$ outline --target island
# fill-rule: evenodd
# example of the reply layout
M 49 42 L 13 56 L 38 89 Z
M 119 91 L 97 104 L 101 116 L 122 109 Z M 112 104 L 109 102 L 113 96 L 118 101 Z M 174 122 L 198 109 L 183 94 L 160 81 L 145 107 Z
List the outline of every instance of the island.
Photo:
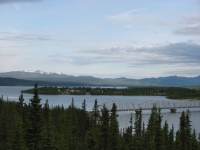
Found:
M 61 87 L 43 86 L 45 87 L 40 87 L 38 88 L 38 92 L 39 94 L 52 95 L 113 95 L 132 96 L 165 96 L 170 99 L 195 99 L 200 100 L 200 87 L 130 87 L 126 88 L 106 87 Z M 28 93 L 32 94 L 34 93 L 34 89 L 30 89 L 28 90 L 24 90 L 20 92 L 22 93 Z

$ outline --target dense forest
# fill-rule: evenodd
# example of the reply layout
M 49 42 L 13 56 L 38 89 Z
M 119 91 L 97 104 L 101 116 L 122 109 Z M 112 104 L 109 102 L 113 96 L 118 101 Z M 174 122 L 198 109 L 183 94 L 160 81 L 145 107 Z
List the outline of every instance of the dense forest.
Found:
M 161 125 L 162 120 L 162 116 L 159 108 L 153 107 L 151 113 L 147 126 L 142 121 L 142 115 L 140 110 L 134 117 L 131 113 L 130 126 L 125 129 L 119 129 L 117 118 L 117 109 L 114 103 L 110 113 L 104 105 L 100 109 L 97 100 L 95 100 L 94 106 L 91 112 L 86 112 L 86 101 L 83 99 L 82 108 L 76 108 L 74 104 L 73 98 L 71 104 L 67 109 L 62 106 L 49 107 L 48 99 L 44 105 L 40 104 L 41 99 L 39 97 L 37 84 L 34 85 L 34 94 L 29 104 L 25 104 L 24 101 L 23 94 L 19 95 L 19 102 L 4 101 L 0 98 L 0 150 L 8 150 L 6 149 L 14 150 L 170 150 L 200 150 L 200 138 L 197 139 L 195 130 L 192 130 L 189 111 L 183 112 L 180 118 L 179 130 L 176 131 L 165 122 L 164 126 Z
M 157 96 L 165 96 L 170 99 L 195 99 L 200 100 L 200 90 L 199 88 L 195 88 L 175 87 L 144 87 L 116 88 L 104 88 L 96 87 L 98 88 L 84 87 L 72 87 L 74 88 L 67 87 L 63 87 L 57 88 L 59 87 L 48 87 L 44 86 L 46 87 L 40 87 L 38 90 L 39 94 L 61 94 L 80 95 L 138 95 Z M 23 93 L 34 93 L 34 89 L 28 89 L 30 90 L 25 90 L 21 92 Z

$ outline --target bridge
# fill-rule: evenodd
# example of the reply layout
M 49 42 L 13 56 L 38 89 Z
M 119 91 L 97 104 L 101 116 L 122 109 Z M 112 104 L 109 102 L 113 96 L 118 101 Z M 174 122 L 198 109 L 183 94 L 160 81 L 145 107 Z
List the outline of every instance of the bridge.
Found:
M 141 110 L 150 110 L 152 109 L 154 105 L 158 108 L 163 109 L 170 109 L 171 111 L 171 112 L 175 113 L 178 108 L 200 108 L 200 100 L 192 100 L 186 99 L 188 100 L 155 100 L 147 101 L 139 103 L 132 102 L 128 101 L 117 101 L 107 102 L 103 103 L 109 111 L 112 109 L 113 103 L 115 103 L 118 111 L 135 111 L 136 113 L 140 111 Z

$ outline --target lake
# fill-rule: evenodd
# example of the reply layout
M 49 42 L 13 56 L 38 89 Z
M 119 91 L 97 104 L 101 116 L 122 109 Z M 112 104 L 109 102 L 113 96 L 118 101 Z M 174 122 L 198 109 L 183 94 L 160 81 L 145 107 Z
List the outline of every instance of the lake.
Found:
M 91 111 L 93 107 L 95 99 L 97 99 L 99 105 L 100 105 L 105 102 L 116 101 L 129 101 L 133 102 L 138 103 L 151 100 L 165 100 L 167 99 L 163 96 L 106 96 L 86 95 L 39 95 L 42 100 L 40 101 L 43 105 L 48 98 L 49 104 L 50 106 L 63 105 L 64 107 L 68 107 L 71 103 L 73 97 L 76 106 L 80 108 L 85 98 L 87 106 L 87 111 Z M 0 86 L 0 94 L 3 95 L 3 99 L 6 100 L 8 97 L 8 100 L 14 101 L 18 101 L 18 98 L 21 93 L 21 90 L 26 90 L 34 87 L 30 86 Z M 185 111 L 188 109 L 177 109 L 177 113 L 170 113 L 170 110 L 163 110 L 161 111 L 163 118 L 163 125 L 165 120 L 168 122 L 170 129 L 173 123 L 175 131 L 179 128 L 179 119 L 183 110 Z M 193 108 L 191 109 L 190 110 L 191 114 L 191 118 L 190 116 L 192 126 L 196 131 L 197 135 L 198 134 L 200 133 L 200 108 Z M 119 123 L 119 127 L 122 128 L 128 127 L 130 124 L 129 125 L 130 116 L 131 112 L 125 111 L 127 112 L 120 112 L 118 113 L 119 115 L 118 119 Z M 146 110 L 142 112 L 143 116 L 143 120 L 146 125 L 147 125 L 151 110 Z M 32 97 L 34 95 L 30 94 L 23 94 L 26 103 L 29 103 L 29 101 Z M 133 118 L 135 113 L 136 112 L 133 112 Z

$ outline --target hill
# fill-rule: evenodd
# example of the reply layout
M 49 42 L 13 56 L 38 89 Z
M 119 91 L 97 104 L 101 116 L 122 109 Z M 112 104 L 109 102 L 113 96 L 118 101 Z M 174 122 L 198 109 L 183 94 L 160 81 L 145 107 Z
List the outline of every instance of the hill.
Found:
M 151 78 L 140 79 L 118 78 L 113 79 L 109 78 L 101 79 L 103 78 L 98 78 L 90 76 L 73 76 L 60 73 L 47 73 L 40 71 L 36 70 L 38 71 L 33 71 L 29 72 L 25 71 L 16 71 L 10 72 L 0 73 L 0 79 L 1 77 L 0 84 L 2 86 L 11 85 L 15 86 L 16 85 L 34 85 L 32 84 L 39 81 L 39 85 L 52 86 L 126 86 L 124 87 L 131 86 L 199 86 L 200 84 L 200 76 L 194 77 L 189 77 L 191 78 L 185 77 L 171 76 L 167 77 Z

